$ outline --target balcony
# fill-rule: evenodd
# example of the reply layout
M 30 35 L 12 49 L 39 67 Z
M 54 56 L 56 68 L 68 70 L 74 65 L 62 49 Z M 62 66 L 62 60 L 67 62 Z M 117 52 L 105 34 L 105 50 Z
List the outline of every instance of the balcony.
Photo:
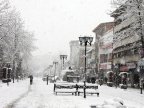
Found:
M 115 33 L 121 31 L 121 29 L 126 27 L 130 25 L 136 20 L 134 16 L 133 16 L 131 17 L 130 17 L 121 22 L 120 24 L 115 26 L 114 31 Z

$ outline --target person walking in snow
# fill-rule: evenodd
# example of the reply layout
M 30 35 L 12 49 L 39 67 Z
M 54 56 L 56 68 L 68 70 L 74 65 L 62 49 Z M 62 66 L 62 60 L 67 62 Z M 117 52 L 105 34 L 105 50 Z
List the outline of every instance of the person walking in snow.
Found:
M 33 81 L 33 76 L 31 75 L 29 76 L 30 80 L 30 85 L 32 85 Z

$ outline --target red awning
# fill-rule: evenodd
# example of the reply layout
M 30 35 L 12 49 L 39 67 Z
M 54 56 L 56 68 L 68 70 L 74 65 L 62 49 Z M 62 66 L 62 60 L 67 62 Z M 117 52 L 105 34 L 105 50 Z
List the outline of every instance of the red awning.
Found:
M 128 71 L 129 70 L 127 66 L 121 66 L 120 69 L 120 71 Z

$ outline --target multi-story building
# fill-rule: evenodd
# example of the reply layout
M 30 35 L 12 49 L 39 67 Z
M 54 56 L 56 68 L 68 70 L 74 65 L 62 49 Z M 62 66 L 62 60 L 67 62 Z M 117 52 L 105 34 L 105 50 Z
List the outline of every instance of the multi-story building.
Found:
M 112 22 L 105 22 L 107 23 L 102 23 L 97 26 L 93 31 L 96 35 L 95 42 L 96 40 L 95 52 L 96 50 L 96 59 L 97 57 L 96 62 L 97 62 L 96 64 L 98 65 L 96 65 L 98 68 L 99 77 L 105 78 L 104 77 L 106 76 L 106 72 L 111 70 L 112 64 L 112 52 L 113 36 L 113 29 L 114 23 Z
M 75 41 L 71 41 L 70 44 L 70 65 L 72 68 L 72 69 L 76 70 L 76 71 L 80 76 L 81 74 L 81 78 L 83 78 L 85 65 L 85 58 L 84 60 L 85 56 L 85 46 L 81 45 L 83 46 L 80 46 L 79 41 L 80 40 L 73 40 Z M 94 65 L 94 62 L 91 60 L 95 60 L 93 59 L 94 57 L 94 51 L 90 49 L 92 49 L 92 46 L 87 45 L 87 51 L 86 49 L 87 59 L 86 63 L 87 73 L 88 73 L 93 70 L 94 70 L 94 67 L 91 65 Z M 92 56 L 93 54 L 93 58 Z
M 132 0 L 128 0 L 125 4 L 126 4 L 125 6 L 121 6 L 117 9 L 111 14 L 111 17 L 114 17 L 115 26 L 114 29 L 113 48 L 113 64 L 118 66 L 119 68 L 119 72 L 123 72 L 124 71 L 129 73 L 130 75 L 130 81 L 132 85 L 135 83 L 139 83 L 139 79 L 137 69 L 138 62 L 141 58 L 141 48 L 142 44 L 141 42 L 142 30 L 141 26 L 142 22 L 138 22 L 141 20 L 139 20 L 140 16 L 138 16 L 138 13 L 134 13 L 135 11 L 135 7 L 134 7 L 130 5 L 134 2 Z

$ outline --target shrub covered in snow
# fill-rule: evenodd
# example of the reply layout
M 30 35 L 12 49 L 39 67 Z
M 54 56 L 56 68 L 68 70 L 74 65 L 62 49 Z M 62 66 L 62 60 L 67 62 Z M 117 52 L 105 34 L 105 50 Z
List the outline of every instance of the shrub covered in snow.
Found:
M 124 104 L 123 100 L 120 98 L 115 98 L 113 99 L 105 100 L 103 104 L 101 105 L 97 105 L 96 108 L 127 108 Z

